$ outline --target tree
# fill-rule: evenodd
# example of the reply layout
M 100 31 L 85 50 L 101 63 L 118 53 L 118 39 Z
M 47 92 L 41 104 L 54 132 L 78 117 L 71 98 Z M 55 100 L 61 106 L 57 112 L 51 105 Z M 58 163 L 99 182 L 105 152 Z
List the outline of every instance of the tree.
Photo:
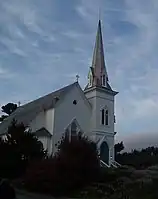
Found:
M 2 106 L 2 112 L 7 114 L 8 115 L 9 115 L 17 109 L 17 104 L 11 103 L 9 103 L 4 106 Z
M 118 162 L 123 165 L 129 165 L 134 167 L 138 169 L 143 169 L 153 165 L 157 165 L 158 163 L 158 148 L 153 146 L 141 150 L 137 150 L 135 149 L 131 150 L 131 152 L 118 153 L 116 157 Z
M 46 155 L 46 151 L 44 151 L 43 145 L 38 139 L 35 134 L 30 131 L 32 130 L 27 130 L 26 132 L 27 127 L 22 123 L 20 123 L 18 124 L 16 120 L 13 120 L 10 126 L 9 125 L 6 141 L 5 139 L 6 144 L 11 145 L 16 148 L 20 155 L 21 160 L 31 160 L 37 158 L 42 158 Z
M 2 108 L 2 112 L 6 114 L 4 116 L 3 114 L 0 118 L 0 122 L 4 120 L 6 118 L 17 109 L 17 104 L 11 103 L 9 103 L 1 107 Z
M 22 174 L 25 170 L 29 162 L 34 160 L 37 159 L 41 159 L 45 157 L 46 156 L 46 152 L 44 149 L 42 144 L 30 130 L 26 132 L 26 128 L 22 123 L 18 125 L 17 121 L 13 120 L 11 124 L 8 128 L 8 131 L 4 140 L 0 142 L 0 160 L 1 158 L 2 162 L 0 165 L 0 175 L 6 175 L 2 177 L 16 177 Z M 4 171 L 5 169 L 6 173 L 2 171 Z
M 1 122 L 8 117 L 7 115 L 4 115 L 0 116 L 0 122 Z
M 50 159 L 46 159 L 36 163 L 36 164 L 30 166 L 27 171 L 24 181 L 25 181 L 25 188 L 31 191 L 41 192 L 45 193 L 49 193 L 55 196 L 68 196 L 72 197 L 71 193 L 92 182 L 98 177 L 100 166 L 99 158 L 98 157 L 95 143 L 89 141 L 86 137 L 80 136 L 75 137 L 71 138 L 71 142 L 68 137 L 63 137 L 61 141 L 57 145 L 58 150 L 54 157 Z
M 91 141 L 86 137 L 79 134 L 79 136 L 77 136 L 71 137 L 71 140 L 69 140 L 69 137 L 63 137 L 58 147 L 58 151 L 56 155 L 59 159 L 64 167 L 68 168 L 71 170 L 77 169 L 76 170 L 75 172 L 86 182 L 87 179 L 87 182 L 90 178 L 94 178 L 96 177 L 95 174 L 97 175 L 98 168 L 100 168 L 100 163 L 97 151 L 97 148 L 95 143 Z M 73 173 L 72 171 L 71 174 Z
M 123 149 L 124 151 L 124 146 L 123 142 L 122 142 L 115 144 L 114 148 L 115 150 L 115 160 L 119 162 L 120 164 L 120 153 Z M 122 163 L 122 162 L 121 161 L 121 163 Z
M 121 142 L 116 144 L 115 145 L 115 154 L 117 154 L 121 152 L 123 149 L 124 151 L 124 146 L 123 142 Z
M 115 144 L 115 152 L 116 154 L 122 152 L 120 151 L 124 150 L 125 147 L 124 146 L 123 142 L 122 142 Z

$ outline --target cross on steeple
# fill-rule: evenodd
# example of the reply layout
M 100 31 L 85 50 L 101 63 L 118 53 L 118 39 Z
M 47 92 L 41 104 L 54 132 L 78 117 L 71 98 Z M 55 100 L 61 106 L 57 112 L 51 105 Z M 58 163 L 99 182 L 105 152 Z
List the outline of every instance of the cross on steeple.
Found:
M 76 81 L 77 83 L 80 77 L 79 75 L 76 75 Z

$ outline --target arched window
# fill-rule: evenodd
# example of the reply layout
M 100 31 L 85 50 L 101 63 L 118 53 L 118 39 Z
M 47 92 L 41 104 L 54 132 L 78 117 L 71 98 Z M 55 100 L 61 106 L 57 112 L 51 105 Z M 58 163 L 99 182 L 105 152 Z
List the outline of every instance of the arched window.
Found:
M 80 127 L 76 119 L 74 119 L 65 129 L 65 138 L 66 136 L 69 140 L 70 142 L 72 138 L 75 137 L 81 137 L 83 132 Z
M 109 111 L 106 109 L 102 109 L 101 112 L 101 124 L 104 125 L 109 125 Z
M 109 118 L 108 114 L 109 116 L 108 111 L 107 109 L 105 112 L 105 125 L 108 125 L 109 121 L 107 120 L 109 120 L 108 116 Z
M 93 82 L 93 78 L 92 71 L 91 68 L 88 75 L 88 87 L 91 87 Z
M 92 76 L 90 74 L 89 81 L 89 86 L 92 86 Z
M 105 111 L 106 110 L 102 109 L 101 114 L 101 124 L 104 125 L 105 119 Z

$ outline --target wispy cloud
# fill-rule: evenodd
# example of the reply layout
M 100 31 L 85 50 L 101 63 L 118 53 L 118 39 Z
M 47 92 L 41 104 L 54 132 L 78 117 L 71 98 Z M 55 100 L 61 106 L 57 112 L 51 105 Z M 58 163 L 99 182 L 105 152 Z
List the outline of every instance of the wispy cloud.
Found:
M 99 16 L 99 2 L 95 0 L 68 0 L 66 3 L 61 0 L 47 0 L 47 2 L 40 0 L 2 0 L 0 6 L 0 81 L 0 90 L 3 94 L 1 98 L 2 103 L 10 101 L 22 101 L 22 103 L 35 98 L 74 81 L 76 74 L 80 74 L 80 82 L 83 87 L 86 85 L 88 69 L 91 63 L 92 53 L 94 45 L 97 23 Z M 109 0 L 105 1 L 100 1 L 106 62 L 109 78 L 113 88 L 120 92 L 116 98 L 117 131 L 119 136 L 126 135 L 130 135 L 134 132 L 156 132 L 158 128 L 156 120 L 158 116 L 158 104 L 157 106 L 158 94 L 157 86 L 158 82 L 158 70 L 157 66 L 158 60 L 157 56 L 158 42 L 157 38 L 158 32 L 158 13 L 157 15 L 158 2 L 154 0 L 146 1 L 148 0 L 118 0 Z M 10 77 L 5 82 L 3 77 Z

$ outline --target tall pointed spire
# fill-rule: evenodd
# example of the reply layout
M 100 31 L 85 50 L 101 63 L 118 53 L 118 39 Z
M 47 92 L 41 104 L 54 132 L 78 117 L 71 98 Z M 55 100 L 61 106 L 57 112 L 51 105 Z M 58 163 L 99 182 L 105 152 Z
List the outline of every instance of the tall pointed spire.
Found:
M 98 26 L 96 39 L 95 46 L 93 56 L 92 67 L 94 68 L 94 72 L 95 76 L 96 76 L 100 79 L 101 76 L 105 75 L 107 80 L 108 77 L 105 65 L 104 55 L 104 51 L 103 42 L 102 36 L 101 23 L 100 18 L 99 21 Z
M 109 84 L 108 83 L 108 75 L 106 69 L 104 57 L 104 51 L 102 35 L 101 24 L 101 20 L 99 19 L 97 32 L 95 44 L 93 55 L 92 66 L 91 65 L 90 70 L 88 78 L 89 80 L 88 87 L 94 87 L 92 86 L 103 87 L 110 88 Z

